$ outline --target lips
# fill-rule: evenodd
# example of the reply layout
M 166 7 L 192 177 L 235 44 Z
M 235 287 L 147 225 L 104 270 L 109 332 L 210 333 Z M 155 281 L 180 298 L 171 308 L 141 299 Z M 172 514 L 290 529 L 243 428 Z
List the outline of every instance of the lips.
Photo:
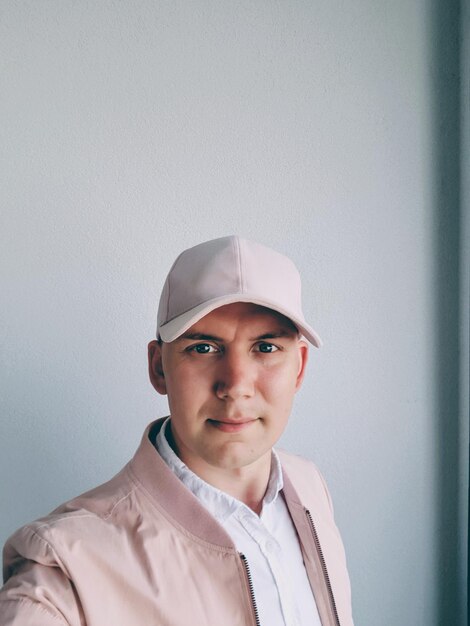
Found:
M 222 420 L 209 419 L 208 422 L 213 426 L 219 430 L 223 432 L 239 432 L 243 430 L 248 428 L 257 421 L 257 418 L 242 417 L 237 419 L 220 419 Z

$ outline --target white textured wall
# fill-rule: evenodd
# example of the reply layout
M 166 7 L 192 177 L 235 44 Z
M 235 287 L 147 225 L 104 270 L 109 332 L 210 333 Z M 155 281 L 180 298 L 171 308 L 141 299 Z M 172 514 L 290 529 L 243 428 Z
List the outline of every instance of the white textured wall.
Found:
M 433 392 L 434 341 L 432 177 L 428 2 L 398 0 L 342 2 L 332 0 L 276 2 L 180 1 L 3 0 L 0 9 L 0 52 L 1 300 L 0 541 L 21 524 L 114 474 L 132 454 L 148 421 L 166 412 L 166 404 L 147 383 L 146 344 L 153 337 L 158 292 L 177 252 L 202 240 L 233 233 L 259 240 L 293 257 L 303 275 L 306 314 L 325 341 L 323 350 L 312 352 L 309 371 L 283 444 L 317 461 L 327 478 L 348 554 L 357 626 L 435 625 L 436 560 L 435 435 Z

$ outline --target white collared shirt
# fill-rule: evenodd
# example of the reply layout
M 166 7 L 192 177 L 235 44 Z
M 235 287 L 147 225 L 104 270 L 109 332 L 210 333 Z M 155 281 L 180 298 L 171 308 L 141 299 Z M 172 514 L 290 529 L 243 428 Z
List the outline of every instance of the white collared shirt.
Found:
M 156 439 L 156 448 L 167 465 L 225 529 L 232 539 L 238 551 L 244 554 L 249 564 L 261 626 L 322 626 L 306 572 L 296 531 L 281 492 L 283 485 L 282 469 L 278 456 L 273 449 L 270 476 L 260 516 L 242 502 L 207 483 L 191 471 L 172 450 L 165 436 L 169 418 L 164 423 Z

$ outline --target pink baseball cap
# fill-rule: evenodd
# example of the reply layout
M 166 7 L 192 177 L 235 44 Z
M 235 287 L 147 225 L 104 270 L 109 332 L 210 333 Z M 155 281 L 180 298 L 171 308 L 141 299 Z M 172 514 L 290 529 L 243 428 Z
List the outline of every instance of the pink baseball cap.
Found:
M 320 347 L 322 342 L 319 336 L 305 320 L 301 304 L 301 282 L 298 270 L 289 258 L 261 244 L 235 236 L 228 236 L 201 243 L 182 252 L 172 266 L 164 284 L 159 304 L 157 334 L 165 343 L 173 341 L 200 319 L 218 307 L 235 302 L 248 302 L 267 307 L 289 318 L 303 335 L 316 347 Z

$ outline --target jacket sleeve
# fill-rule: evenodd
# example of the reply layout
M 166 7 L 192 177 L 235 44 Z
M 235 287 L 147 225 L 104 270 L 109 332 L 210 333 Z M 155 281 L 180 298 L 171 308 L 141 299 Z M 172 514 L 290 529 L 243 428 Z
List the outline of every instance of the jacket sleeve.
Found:
M 73 584 L 53 547 L 31 527 L 26 526 L 15 533 L 6 543 L 3 554 L 4 568 L 3 567 L 4 585 L 0 592 L 0 626 L 86 626 Z

